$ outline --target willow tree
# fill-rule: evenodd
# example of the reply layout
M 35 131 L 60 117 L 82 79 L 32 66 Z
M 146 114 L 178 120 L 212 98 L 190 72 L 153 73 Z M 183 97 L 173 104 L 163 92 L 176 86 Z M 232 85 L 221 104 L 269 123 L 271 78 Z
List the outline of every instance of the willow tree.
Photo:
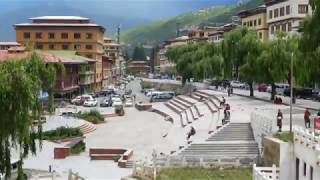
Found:
M 240 79 L 247 82 L 249 86 L 250 92 L 250 96 L 254 96 L 253 83 L 259 81 L 259 76 L 261 72 L 259 70 L 259 65 L 257 59 L 257 58 L 260 54 L 262 50 L 262 44 L 260 40 L 258 38 L 256 32 L 249 31 L 241 40 L 239 43 L 243 49 L 244 52 L 247 52 L 243 54 L 243 64 L 239 67 L 240 71 L 239 73 Z
M 23 159 L 30 153 L 35 154 L 37 149 L 36 138 L 41 135 L 41 125 L 36 126 L 32 126 L 33 121 L 40 118 L 42 111 L 41 103 L 39 97 L 39 92 L 42 90 L 48 90 L 50 98 L 52 101 L 53 93 L 53 82 L 55 78 L 54 67 L 47 67 L 41 57 L 35 53 L 34 53 L 28 58 L 17 60 L 9 60 L 0 65 L 0 115 L 0 172 L 5 174 L 7 180 L 11 174 L 11 158 L 14 150 L 21 162 L 18 165 L 18 179 L 24 179 L 22 167 Z M 52 104 L 51 100 L 48 104 Z M 39 147 L 41 147 L 41 143 L 39 143 Z

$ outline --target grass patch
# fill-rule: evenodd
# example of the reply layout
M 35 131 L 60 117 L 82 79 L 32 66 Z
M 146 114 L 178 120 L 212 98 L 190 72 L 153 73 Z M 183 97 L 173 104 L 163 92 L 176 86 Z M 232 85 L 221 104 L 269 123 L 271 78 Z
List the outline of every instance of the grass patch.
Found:
M 193 168 L 192 168 L 167 168 L 160 170 L 160 171 L 157 177 L 157 180 L 210 180 L 252 180 L 252 169 L 250 168 L 233 168 L 220 170 L 218 169 Z
M 80 141 L 71 148 L 71 153 L 74 154 L 80 154 L 80 153 L 85 151 L 85 144 L 82 140 Z
M 147 82 L 143 82 L 142 85 L 142 89 L 149 89 L 154 88 L 153 84 Z
M 96 124 L 94 123 L 104 122 L 104 118 L 105 119 L 103 115 L 101 115 L 98 111 L 94 110 L 89 111 L 91 112 L 83 112 L 85 113 L 80 112 L 76 114 L 76 117 L 82 119 L 86 120 L 87 121 Z
M 275 134 L 274 133 L 273 137 L 281 140 L 285 142 L 293 142 L 293 133 L 287 132 L 279 132 Z
M 45 140 L 50 140 L 55 141 L 65 139 L 67 138 L 78 137 L 82 136 L 82 134 L 79 128 L 72 128 L 60 127 L 55 130 L 46 131 L 42 133 L 42 139 Z

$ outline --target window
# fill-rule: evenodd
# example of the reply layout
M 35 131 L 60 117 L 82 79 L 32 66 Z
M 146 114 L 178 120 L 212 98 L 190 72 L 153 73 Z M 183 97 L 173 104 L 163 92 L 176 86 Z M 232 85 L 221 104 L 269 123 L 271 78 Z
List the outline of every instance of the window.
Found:
M 93 48 L 92 45 L 86 45 L 86 49 L 91 50 Z
M 286 24 L 282 24 L 281 27 L 282 31 L 286 32 L 287 28 L 286 29 Z
M 75 44 L 74 46 L 74 50 L 80 50 L 81 49 L 81 45 L 79 44 Z
M 281 7 L 280 10 L 280 16 L 284 16 L 284 7 Z
M 42 39 L 42 33 L 40 32 L 36 32 L 36 38 L 38 39 Z
M 61 33 L 61 38 L 64 39 L 68 39 L 68 33 Z
M 243 26 L 246 26 L 246 22 L 243 22 Z
M 271 9 L 269 12 L 269 19 L 272 19 L 273 16 L 272 11 Z
M 68 50 L 69 49 L 69 45 L 65 44 L 63 44 L 62 47 L 63 50 Z
M 274 26 L 271 26 L 270 30 L 271 28 L 271 34 L 274 34 Z
M 288 31 L 291 31 L 292 29 L 292 25 L 290 21 L 288 24 Z
M 86 39 L 92 39 L 92 33 L 86 33 Z
M 298 5 L 298 13 L 300 14 L 304 14 L 308 13 L 308 5 Z
M 262 32 L 259 32 L 259 39 L 262 39 Z
M 41 49 L 39 50 L 43 49 L 43 45 L 41 44 L 36 44 L 36 49 Z
M 256 20 L 254 20 L 254 26 L 258 25 L 257 24 Z
M 50 39 L 54 39 L 55 37 L 55 33 L 48 33 L 48 38 Z
M 261 18 L 259 18 L 258 21 L 258 25 L 261 25 Z
M 92 54 L 87 54 L 86 57 L 88 58 L 92 58 L 93 57 Z
M 290 5 L 286 6 L 286 15 L 289 15 L 290 13 L 290 6 L 288 6 Z
M 310 180 L 313 180 L 313 168 L 314 167 L 310 166 Z
M 54 50 L 55 49 L 55 45 L 53 44 L 49 44 L 49 48 L 50 50 Z
M 81 39 L 81 33 L 74 33 L 74 39 Z
M 30 39 L 30 32 L 24 32 L 24 39 Z
M 248 26 L 252 27 L 252 21 L 250 21 L 250 25 Z
M 279 9 L 275 9 L 274 12 L 274 18 L 278 17 L 279 13 Z
M 276 25 L 276 31 L 280 31 L 280 25 Z
M 306 163 L 304 161 L 303 168 L 303 175 L 306 176 Z

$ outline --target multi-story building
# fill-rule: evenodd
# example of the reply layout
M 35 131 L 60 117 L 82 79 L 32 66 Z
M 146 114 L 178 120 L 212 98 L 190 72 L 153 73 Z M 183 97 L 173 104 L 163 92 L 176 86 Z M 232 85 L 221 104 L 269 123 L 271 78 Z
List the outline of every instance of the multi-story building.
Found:
M 104 48 L 103 63 L 103 78 L 104 76 L 103 85 L 105 87 L 110 84 L 114 84 L 117 80 L 120 80 L 120 77 L 122 73 L 122 66 L 123 60 L 121 46 L 120 44 L 113 42 L 115 41 L 108 37 L 104 37 L 104 45 L 103 50 Z
M 21 44 L 27 46 L 32 45 L 35 49 L 44 50 L 62 50 L 69 51 L 67 50 L 76 51 L 80 55 L 91 59 L 95 59 L 96 61 L 94 69 L 94 89 L 99 90 L 102 85 L 102 81 L 103 77 L 102 70 L 103 40 L 105 29 L 103 26 L 93 23 L 87 18 L 75 16 L 44 16 L 31 18 L 30 17 L 31 23 L 23 23 L 14 25 L 16 32 L 16 41 Z
M 0 42 L 0 50 L 8 50 L 9 48 L 16 47 L 21 47 L 21 44 L 20 44 L 16 42 Z
M 224 38 L 224 34 L 238 27 L 238 25 L 233 23 L 229 23 L 231 24 L 226 24 L 220 27 L 217 27 L 216 30 L 208 34 L 208 40 L 206 40 L 210 43 L 217 43 L 221 42 Z
M 257 32 L 257 34 L 258 38 L 262 41 L 267 41 L 268 39 L 268 31 L 267 16 L 266 9 L 267 9 L 265 5 L 263 5 L 256 8 L 242 11 L 237 15 L 241 18 L 242 27 L 246 27 L 250 30 L 253 30 Z
M 309 1 L 307 0 L 265 0 L 267 15 L 267 21 L 269 32 L 269 39 L 271 40 L 276 38 L 275 33 L 277 31 L 282 31 L 287 32 L 289 36 L 290 35 L 297 34 L 299 29 L 300 24 L 302 21 L 307 15 L 307 14 L 311 14 L 311 9 L 309 6 Z

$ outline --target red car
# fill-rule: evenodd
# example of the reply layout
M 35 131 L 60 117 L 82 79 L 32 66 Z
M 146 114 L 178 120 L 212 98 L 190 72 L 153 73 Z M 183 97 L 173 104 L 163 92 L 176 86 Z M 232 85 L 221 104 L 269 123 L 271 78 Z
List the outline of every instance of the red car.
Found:
M 258 91 L 261 92 L 267 92 L 267 86 L 268 88 L 267 84 L 260 84 L 258 88 Z

